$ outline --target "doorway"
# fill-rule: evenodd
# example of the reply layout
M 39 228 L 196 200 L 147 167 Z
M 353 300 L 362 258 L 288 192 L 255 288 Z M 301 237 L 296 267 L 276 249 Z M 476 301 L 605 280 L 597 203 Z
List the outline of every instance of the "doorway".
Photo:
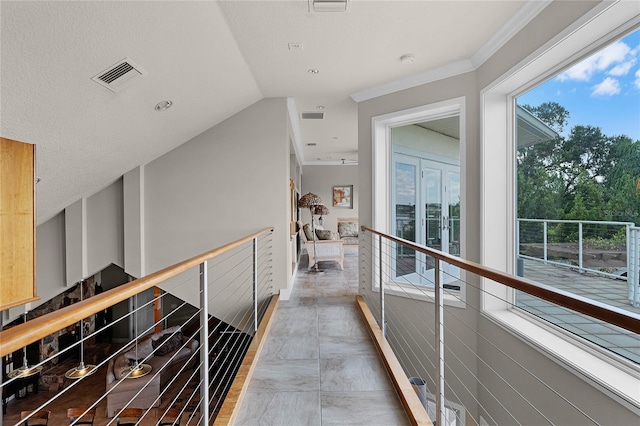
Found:
M 393 144 L 391 223 L 391 233 L 396 236 L 452 255 L 460 256 L 460 227 L 461 223 L 460 196 L 460 167 L 456 158 L 435 158 L 427 152 L 412 150 Z M 435 280 L 433 259 L 401 245 L 397 245 L 392 263 L 393 277 L 394 281 L 425 285 L 433 285 Z M 444 285 L 459 280 L 459 268 L 444 263 L 441 278 Z M 392 130 L 392 140 L 396 132 Z
M 465 234 L 464 185 L 464 157 L 460 154 L 465 152 L 465 98 L 461 97 L 373 117 L 373 228 L 457 256 L 465 256 L 465 243 L 461 236 Z M 379 248 L 390 261 L 374 263 L 374 270 L 380 270 L 381 277 L 390 284 L 400 284 L 407 283 L 428 286 L 434 283 L 434 261 L 421 254 L 394 244 L 385 244 Z M 442 268 L 440 278 L 446 288 L 460 290 L 454 301 L 464 303 L 466 293 L 457 268 L 449 266 Z

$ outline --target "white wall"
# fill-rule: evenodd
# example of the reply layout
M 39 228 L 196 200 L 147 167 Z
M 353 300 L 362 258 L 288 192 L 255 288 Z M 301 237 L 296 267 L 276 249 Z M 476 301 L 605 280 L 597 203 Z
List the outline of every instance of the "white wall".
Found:
M 584 424 L 585 417 L 567 405 L 558 404 L 558 397 L 538 384 L 521 368 L 508 365 L 502 350 L 540 377 L 601 423 L 625 425 L 637 423 L 637 416 L 607 395 L 484 317 L 481 313 L 477 279 L 467 279 L 467 309 L 446 307 L 445 317 L 449 316 L 446 344 L 449 351 L 465 357 L 465 365 L 480 378 L 483 386 L 471 384 L 470 390 L 473 396 L 454 381 L 446 381 L 458 395 L 464 395 L 461 401 L 477 421 L 483 413 L 482 406 L 491 411 L 497 424 L 513 424 L 515 420 L 501 410 L 499 403 L 503 404 L 524 424 L 540 424 L 544 421 L 535 413 L 503 382 L 496 378 L 492 368 L 500 372 L 518 387 L 535 406 L 543 409 L 554 424 Z M 466 143 L 461 155 L 464 165 L 462 185 L 466 186 L 465 212 L 466 228 L 465 238 L 467 256 L 470 260 L 479 261 L 481 257 L 479 231 L 481 222 L 480 211 L 481 194 L 480 181 L 480 122 L 479 95 L 481 90 L 595 5 L 598 2 L 553 2 L 519 34 L 480 68 L 476 71 L 366 101 L 359 103 L 359 205 L 372 206 L 372 117 L 459 97 L 466 97 Z M 391 330 L 404 335 L 409 342 L 412 326 L 423 327 L 423 320 L 430 321 L 432 304 L 423 301 L 424 318 L 405 318 L 406 323 Z M 407 299 L 389 297 L 387 302 L 401 312 L 410 312 L 416 308 Z M 360 224 L 372 225 L 372 211 L 368 208 L 359 211 Z M 365 289 L 363 293 L 374 305 L 378 295 Z M 433 374 L 419 366 L 409 374 Z M 400 358 L 411 366 L 412 356 L 400 353 Z M 484 361 L 479 361 L 465 349 L 466 344 Z M 452 334 L 462 338 L 464 345 L 451 338 Z M 449 352 L 449 362 L 458 362 Z M 468 375 L 468 371 L 457 368 L 458 372 Z M 458 319 L 464 321 L 465 325 L 458 324 Z M 451 398 L 452 389 L 446 390 Z M 372 271 L 365 271 L 370 277 Z
M 291 286 L 289 244 L 289 195 L 290 143 L 286 99 L 264 99 L 145 166 L 137 168 L 96 194 L 78 201 L 57 216 L 37 227 L 37 288 L 43 302 L 66 290 L 66 286 L 89 276 L 113 263 L 135 276 L 143 272 L 147 274 L 270 226 L 275 228 L 273 236 L 273 289 L 275 293 Z M 199 301 L 196 289 L 177 296 L 197 306 Z M 3 321 L 9 322 L 25 311 L 5 311 Z M 127 262 L 125 266 L 125 245 L 128 251 Z
M 358 217 L 359 213 L 359 192 L 358 165 L 304 165 L 302 175 L 302 187 L 301 196 L 309 192 L 316 194 L 323 200 L 324 204 L 330 211 L 329 215 L 323 217 L 323 225 L 325 229 L 332 230 L 337 232 L 337 218 L 351 218 Z M 345 208 L 333 207 L 332 203 L 333 199 L 332 186 L 337 186 L 340 185 L 353 185 L 353 208 Z M 301 209 L 301 217 L 303 223 L 310 223 L 310 215 L 308 207 L 307 209 Z
M 289 240 L 289 192 L 290 162 L 287 107 L 286 99 L 280 98 L 260 101 L 145 166 L 145 234 L 146 272 L 150 273 L 184 259 L 225 244 L 267 227 L 275 227 L 273 238 L 273 277 L 274 293 L 287 288 L 290 282 L 287 251 Z

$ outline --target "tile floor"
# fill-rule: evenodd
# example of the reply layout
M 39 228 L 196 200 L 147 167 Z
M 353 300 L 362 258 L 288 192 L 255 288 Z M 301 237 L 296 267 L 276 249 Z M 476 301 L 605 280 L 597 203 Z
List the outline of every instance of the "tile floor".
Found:
M 332 263 L 320 263 L 326 274 L 316 276 L 306 272 L 305 255 L 300 265 L 291 299 L 280 303 L 245 397 L 236 425 L 376 425 L 388 426 L 409 424 L 406 415 L 368 334 L 355 304 L 358 285 L 357 248 L 346 248 L 344 272 Z

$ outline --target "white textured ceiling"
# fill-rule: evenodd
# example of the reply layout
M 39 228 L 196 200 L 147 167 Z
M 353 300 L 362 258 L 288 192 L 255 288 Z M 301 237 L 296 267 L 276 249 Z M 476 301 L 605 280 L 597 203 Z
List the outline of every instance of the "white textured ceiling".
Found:
M 238 1 L 166 1 L 0 2 L 0 132 L 1 136 L 37 144 L 37 174 L 41 181 L 37 186 L 38 223 L 44 222 L 78 199 L 92 195 L 138 165 L 145 164 L 264 97 L 293 97 L 299 111 L 316 111 L 318 105 L 324 106 L 325 120 L 300 122 L 303 162 L 357 159 L 357 105 L 355 101 L 380 91 L 389 91 L 394 82 L 413 81 L 436 70 L 440 75 L 453 65 L 473 68 L 514 30 L 533 16 L 540 7 L 524 1 L 352 1 L 346 13 L 309 13 L 307 0 L 287 1 Z M 127 56 L 148 73 L 116 94 L 93 82 L 90 78 Z M 155 112 L 155 103 L 168 98 L 175 104 L 169 111 Z M 400 55 L 411 53 L 417 60 L 411 65 L 400 64 Z M 303 43 L 302 51 L 290 51 L 287 43 Z M 311 67 L 321 71 L 314 76 L 306 71 Z

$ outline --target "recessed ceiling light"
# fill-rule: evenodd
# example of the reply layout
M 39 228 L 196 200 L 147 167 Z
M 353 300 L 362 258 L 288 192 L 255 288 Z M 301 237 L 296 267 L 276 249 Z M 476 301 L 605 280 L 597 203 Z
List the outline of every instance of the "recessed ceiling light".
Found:
M 411 54 L 407 54 L 400 57 L 400 59 L 401 63 L 406 64 L 411 64 L 415 62 L 415 56 Z
M 309 69 L 308 72 L 312 74 L 318 74 L 320 71 L 317 69 Z
M 321 110 L 325 109 L 325 106 L 321 105 L 319 105 L 315 107 L 317 108 L 315 109 Z
M 155 110 L 158 111 L 163 111 L 168 109 L 172 106 L 173 102 L 170 100 L 164 100 L 155 105 Z

